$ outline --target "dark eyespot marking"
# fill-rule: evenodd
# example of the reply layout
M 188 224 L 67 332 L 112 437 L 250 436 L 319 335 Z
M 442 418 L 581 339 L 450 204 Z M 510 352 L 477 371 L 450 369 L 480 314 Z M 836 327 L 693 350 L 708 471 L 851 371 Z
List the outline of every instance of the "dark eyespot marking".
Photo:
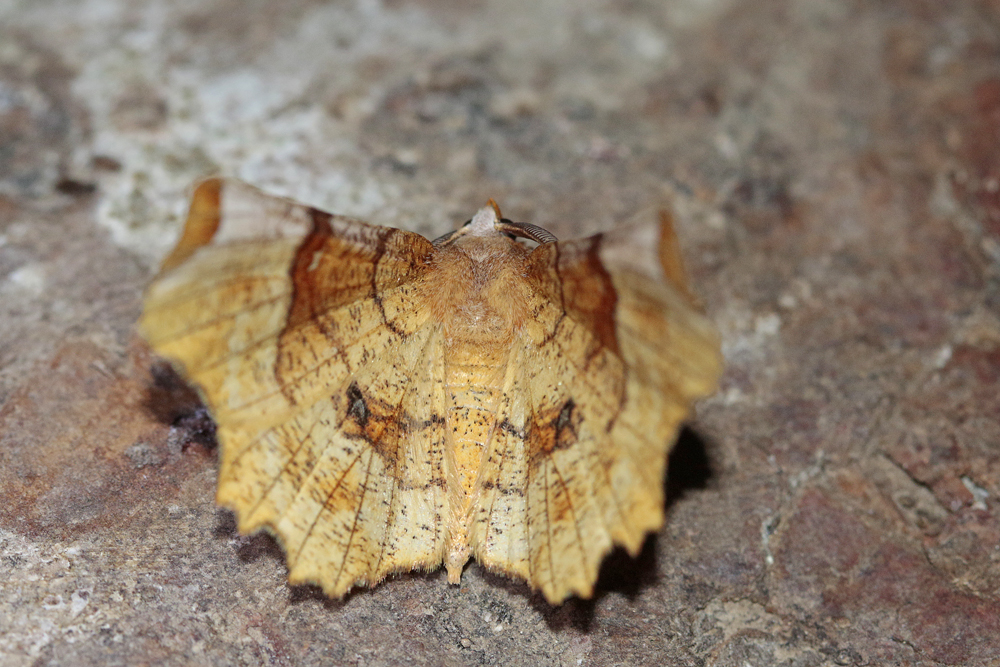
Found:
M 557 434 L 562 432 L 566 428 L 572 426 L 572 414 L 575 407 L 575 403 L 571 397 L 564 404 L 561 409 L 556 421 L 555 427 Z
M 363 395 L 356 383 L 352 382 L 348 389 L 347 396 L 349 405 L 347 415 L 352 418 L 363 428 L 367 425 L 369 417 L 369 411 Z

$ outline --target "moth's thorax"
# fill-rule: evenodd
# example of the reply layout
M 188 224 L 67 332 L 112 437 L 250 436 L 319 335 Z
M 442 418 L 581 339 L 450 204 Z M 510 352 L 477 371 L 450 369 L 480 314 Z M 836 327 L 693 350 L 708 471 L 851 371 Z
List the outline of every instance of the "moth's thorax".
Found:
M 529 313 L 528 305 L 532 296 L 530 284 L 525 280 L 526 262 L 530 251 L 521 244 L 499 233 L 489 236 L 464 236 L 438 249 L 432 259 L 432 264 L 424 288 L 434 318 L 443 325 L 449 345 L 479 347 L 506 346 L 520 331 Z

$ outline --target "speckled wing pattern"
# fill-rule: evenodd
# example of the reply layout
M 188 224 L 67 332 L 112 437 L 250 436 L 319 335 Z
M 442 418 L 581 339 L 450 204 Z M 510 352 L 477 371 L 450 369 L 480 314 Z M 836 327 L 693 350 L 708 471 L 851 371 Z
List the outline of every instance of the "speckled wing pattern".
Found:
M 441 331 L 427 323 L 427 313 L 412 301 L 412 282 L 427 266 L 422 262 L 433 246 L 417 234 L 371 226 L 271 197 L 236 181 L 209 180 L 196 190 L 184 236 L 147 293 L 140 329 L 156 352 L 175 361 L 200 392 L 216 421 L 221 452 L 217 502 L 236 511 L 241 533 L 267 527 L 286 549 L 292 582 L 318 582 L 331 595 L 341 596 L 354 584 L 375 583 L 394 570 L 438 567 L 444 548 L 443 421 L 433 416 L 444 414 Z M 362 393 L 379 396 L 378 403 L 360 401 Z M 409 420 L 393 420 L 392 415 L 406 412 Z
M 502 223 L 488 208 L 477 214 L 478 227 L 457 242 L 433 243 L 414 233 L 371 225 L 270 196 L 236 181 L 210 179 L 197 187 L 183 236 L 147 292 L 139 329 L 151 346 L 196 386 L 218 425 L 220 464 L 217 501 L 235 511 L 241 533 L 268 529 L 286 550 L 290 581 L 315 583 L 339 598 L 355 585 L 373 585 L 392 572 L 447 566 L 454 582 L 470 553 L 489 568 L 525 579 L 555 604 L 572 594 L 590 596 L 602 557 L 617 543 L 636 554 L 646 533 L 662 525 L 665 459 L 692 400 L 711 392 L 720 369 L 718 337 L 687 294 L 670 219 L 577 241 L 544 243 L 531 251 L 489 226 Z M 476 257 L 484 243 L 494 255 L 453 276 L 454 257 Z M 492 322 L 490 333 L 477 342 L 476 322 Z M 492 279 L 498 265 L 508 283 Z M 505 302 L 510 291 L 524 296 Z
M 524 578 L 553 602 L 573 594 L 591 596 L 601 560 L 616 543 L 636 556 L 647 533 L 662 526 L 667 455 L 692 401 L 713 391 L 721 366 L 717 334 L 689 297 L 670 219 L 664 215 L 659 224 L 625 228 L 589 238 L 538 247 L 529 259 L 530 279 L 537 288 L 536 316 L 520 346 L 512 350 L 496 432 L 479 473 L 471 536 L 477 560 L 489 567 Z

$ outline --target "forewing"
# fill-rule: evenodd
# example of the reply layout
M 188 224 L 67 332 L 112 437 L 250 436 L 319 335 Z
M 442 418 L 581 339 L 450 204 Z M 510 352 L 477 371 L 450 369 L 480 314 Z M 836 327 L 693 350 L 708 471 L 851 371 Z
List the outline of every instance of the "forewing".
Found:
M 628 228 L 582 240 L 539 246 L 530 258 L 530 276 L 539 294 L 521 348 L 512 350 L 505 390 L 506 397 L 477 482 L 470 539 L 476 558 L 491 568 L 527 578 L 551 602 L 560 602 L 572 593 L 589 597 L 603 556 L 617 543 L 636 554 L 647 532 L 659 528 L 663 520 L 663 484 L 667 455 L 692 401 L 712 391 L 721 368 L 718 336 L 687 294 L 670 219 L 664 217 L 659 224 Z
M 293 579 L 315 581 L 334 594 L 342 594 L 355 582 L 376 581 L 389 571 L 437 565 L 443 540 L 440 453 L 443 441 L 443 392 L 434 385 L 443 357 L 440 333 L 420 306 L 415 291 L 433 247 L 420 235 L 372 226 L 266 195 L 239 182 L 211 179 L 197 188 L 183 236 L 146 295 L 140 330 L 156 351 L 171 360 L 199 390 L 217 422 L 220 451 L 218 502 L 235 509 L 243 533 L 267 526 L 286 546 Z M 398 519 L 407 512 L 421 520 L 416 528 Z

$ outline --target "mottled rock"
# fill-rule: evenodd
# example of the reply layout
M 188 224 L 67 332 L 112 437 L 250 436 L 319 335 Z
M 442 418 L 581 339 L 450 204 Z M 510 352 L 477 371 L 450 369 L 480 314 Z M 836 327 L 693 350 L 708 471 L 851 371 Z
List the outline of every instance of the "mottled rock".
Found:
M 0 13 L 0 664 L 740 665 L 992 665 L 1000 662 L 1000 164 L 1000 22 L 992 3 L 694 0 L 667 3 L 387 1 L 359 3 L 93 2 L 9 3 Z M 451 229 L 493 196 L 511 218 L 536 223 L 565 238 L 590 233 L 665 203 L 674 207 L 691 280 L 723 334 L 727 368 L 719 394 L 702 402 L 672 461 L 667 524 L 635 560 L 616 552 L 605 562 L 594 599 L 551 608 L 521 584 L 470 566 L 460 587 L 448 587 L 441 573 L 404 575 L 335 603 L 309 587 L 288 587 L 281 551 L 269 536 L 239 537 L 230 514 L 215 508 L 212 427 L 196 397 L 150 357 L 132 333 L 144 287 L 177 232 L 191 182 L 217 171 L 331 210 L 436 236 Z

